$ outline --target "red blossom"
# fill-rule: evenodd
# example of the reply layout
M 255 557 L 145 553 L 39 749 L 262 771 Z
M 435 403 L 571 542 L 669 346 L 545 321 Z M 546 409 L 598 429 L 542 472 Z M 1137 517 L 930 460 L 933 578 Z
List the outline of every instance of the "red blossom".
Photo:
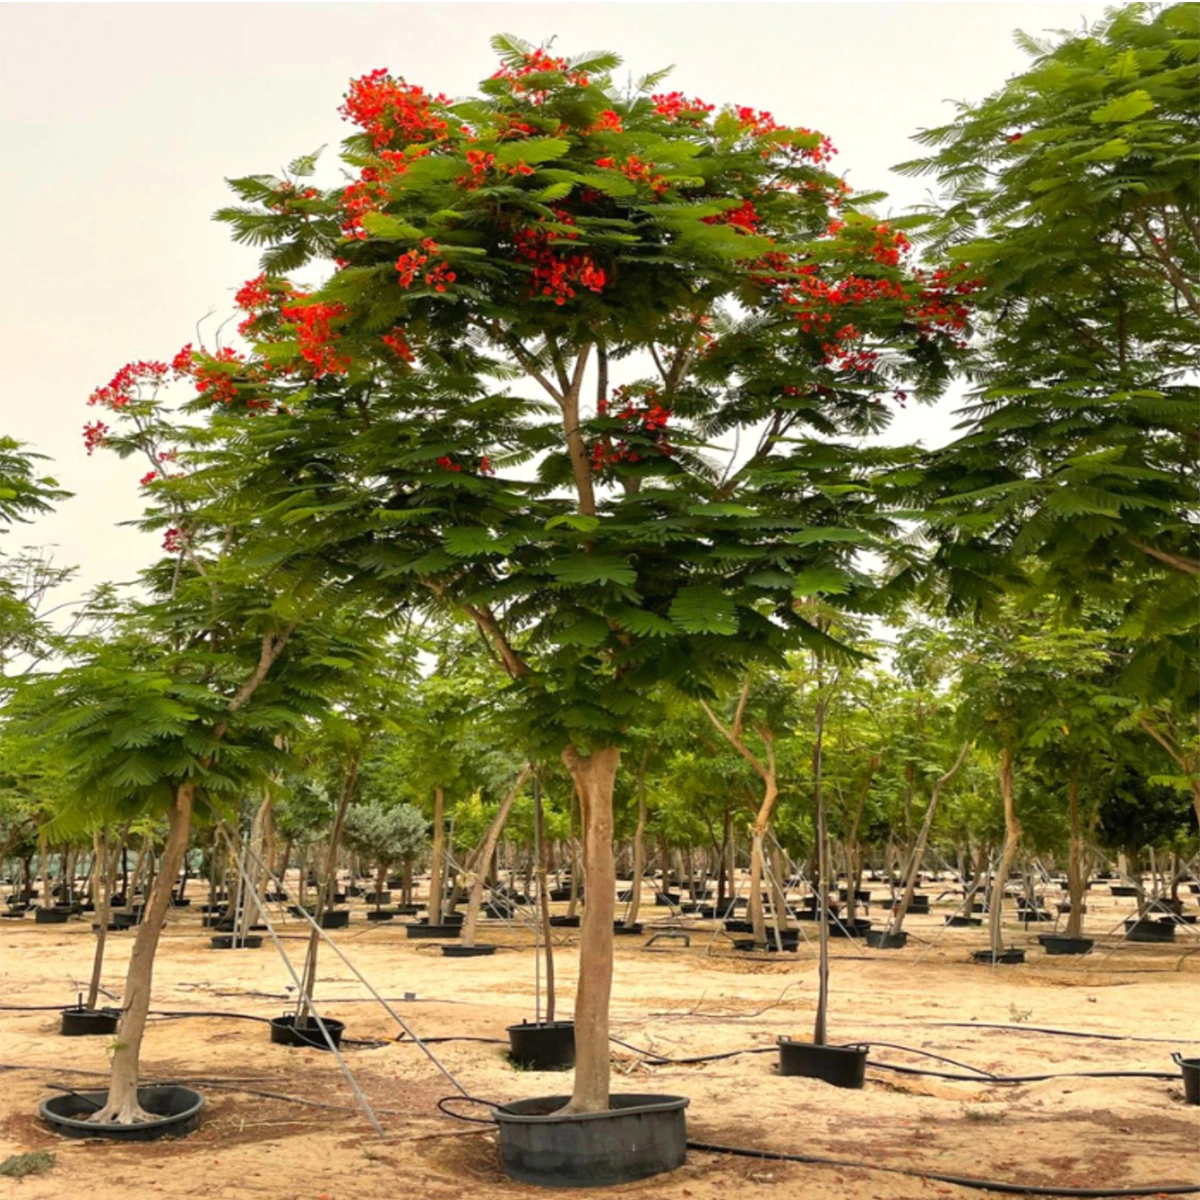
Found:
M 602 111 L 587 132 L 591 133 L 608 132 L 623 133 L 623 126 L 622 119 L 618 113 L 610 109 Z
M 404 361 L 411 364 L 415 361 L 415 355 L 404 334 L 400 327 L 396 327 L 390 333 L 383 335 L 381 339 L 384 345 Z
M 397 260 L 396 265 L 400 286 L 406 289 L 411 288 L 419 276 L 423 276 L 424 283 L 439 292 L 446 292 L 446 285 L 454 283 L 457 277 L 445 261 L 437 262 L 431 261 L 431 257 L 438 249 L 437 242 L 428 238 L 423 240 L 420 248 L 426 253 L 420 253 L 416 250 L 402 253 Z
M 711 224 L 727 224 L 743 232 L 752 234 L 757 232 L 758 227 L 762 220 L 751 201 L 747 200 L 739 207 L 726 210 L 719 214 L 703 218 L 704 223 Z
M 450 102 L 447 96 L 428 94 L 420 87 L 392 77 L 386 69 L 379 69 L 352 81 L 339 112 L 368 133 L 375 147 L 380 148 L 442 140 L 449 132 L 449 122 L 439 114 L 439 109 Z
M 655 113 L 676 121 L 682 117 L 703 119 L 714 110 L 714 105 L 707 104 L 698 98 L 688 100 L 682 92 L 674 91 L 669 93 L 652 95 Z
M 452 457 L 448 456 L 442 456 L 437 459 L 437 466 L 444 470 L 455 473 L 461 472 L 462 468 L 461 464 L 456 463 Z
M 86 450 L 89 457 L 95 449 L 104 445 L 110 428 L 102 422 L 97 421 L 92 423 L 85 424 L 83 428 L 83 436 Z
M 315 302 L 284 306 L 281 311 L 284 318 L 295 324 L 297 343 L 300 354 L 313 369 L 314 377 L 320 378 L 328 374 L 343 374 L 349 369 L 350 359 L 335 348 L 340 336 L 331 328 L 331 323 L 345 316 L 346 310 L 340 303 Z
M 157 470 L 151 470 L 141 477 L 139 481 L 139 486 L 146 486 L 154 482 L 159 478 L 159 474 Z
M 165 531 L 162 548 L 169 553 L 179 553 L 185 548 L 185 536 L 180 529 L 172 527 Z

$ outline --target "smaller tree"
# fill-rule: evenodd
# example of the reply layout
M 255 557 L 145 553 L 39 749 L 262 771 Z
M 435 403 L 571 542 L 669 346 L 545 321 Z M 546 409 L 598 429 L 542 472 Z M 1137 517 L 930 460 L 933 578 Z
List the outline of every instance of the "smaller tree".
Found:
M 414 805 L 403 803 L 390 807 L 377 801 L 353 806 L 347 815 L 344 827 L 344 839 L 347 846 L 376 866 L 376 910 L 381 906 L 381 897 L 390 868 L 398 864 L 404 866 L 406 881 L 411 879 L 412 863 L 428 844 L 429 831 L 427 819 Z

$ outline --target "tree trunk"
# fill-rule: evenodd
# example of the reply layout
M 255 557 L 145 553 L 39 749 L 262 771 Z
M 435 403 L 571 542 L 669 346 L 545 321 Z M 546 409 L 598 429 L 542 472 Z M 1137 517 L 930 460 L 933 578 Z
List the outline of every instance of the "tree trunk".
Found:
M 892 932 L 898 933 L 902 930 L 903 922 L 911 905 L 928 839 L 937 810 L 942 789 L 953 777 L 962 765 L 970 744 L 964 741 L 954 765 L 938 779 L 933 788 L 922 825 L 907 866 L 903 896 L 898 909 L 894 913 L 890 928 Z
M 93 832 L 95 865 L 93 880 L 93 898 L 94 910 L 98 923 L 97 938 L 86 1006 L 90 1010 L 95 1009 L 98 1002 L 111 908 L 110 899 L 115 883 L 117 860 L 116 851 L 110 852 L 106 830 Z
M 567 915 L 573 918 L 577 913 L 581 869 L 579 851 L 580 843 L 578 834 L 579 826 L 579 802 L 577 790 L 573 787 L 569 807 L 569 829 L 571 848 L 571 888 Z
M 1066 936 L 1073 938 L 1081 938 L 1083 926 L 1083 910 L 1085 899 L 1085 890 L 1083 841 L 1079 809 L 1079 786 L 1073 780 L 1068 787 L 1070 830 L 1070 843 L 1067 867 L 1070 910 L 1067 923 Z
M 444 813 L 445 805 L 444 790 L 437 786 L 435 793 L 431 871 L 430 895 L 427 907 L 429 923 L 435 925 L 441 923 L 444 885 L 443 875 L 444 857 Z
M 190 782 L 177 787 L 169 815 L 163 867 L 147 900 L 143 921 L 139 926 L 127 969 L 121 1021 L 113 1048 L 110 1085 L 105 1106 L 89 1119 L 98 1123 L 136 1124 L 153 1118 L 138 1103 L 139 1062 L 149 1005 L 155 955 L 167 913 L 173 884 L 188 843 L 195 785 Z
M 817 704 L 815 738 L 812 759 L 817 826 L 818 852 L 817 882 L 818 886 L 817 910 L 819 919 L 819 952 L 818 993 L 814 1025 L 814 1044 L 824 1046 L 827 1041 L 827 1025 L 829 978 L 828 877 L 829 871 L 825 805 L 823 787 L 823 736 L 826 699 L 822 698 Z
M 580 801 L 583 835 L 583 856 L 588 898 L 581 927 L 579 979 L 575 1007 L 576 1066 L 572 1098 L 564 1111 L 576 1113 L 608 1111 L 609 1105 L 609 1005 L 612 983 L 615 894 L 615 874 L 613 852 L 613 792 L 621 753 L 615 746 L 596 749 L 585 755 L 568 746 L 562 757 L 575 783 Z
M 516 780 L 503 798 L 496 814 L 487 831 L 475 858 L 474 876 L 460 940 L 462 945 L 472 948 L 475 944 L 479 913 L 486 881 L 486 865 L 490 860 L 514 802 L 529 775 L 531 769 L 528 764 L 523 766 Z
M 1023 828 L 1015 813 L 1013 785 L 1013 770 L 1011 752 L 1006 746 L 1000 753 L 999 783 L 1004 806 L 1005 828 L 1005 840 L 999 863 L 992 882 L 989 921 L 990 942 L 993 956 L 1002 952 L 1002 920 L 1003 902 L 1007 878 L 1017 851 Z
M 41 892 L 38 908 L 51 908 L 54 902 L 52 892 L 52 887 L 49 874 L 49 858 L 48 849 L 44 833 L 39 832 L 37 853 L 38 859 L 38 867 L 41 880 Z
M 645 773 L 646 755 L 644 754 L 638 770 L 637 785 L 637 797 L 638 811 L 633 847 L 633 861 L 630 904 L 624 925 L 631 929 L 637 922 L 639 913 L 644 869 L 644 837 L 647 821 L 647 810 L 645 790 Z
M 548 892 L 548 878 L 551 860 L 551 848 L 546 841 L 544 811 L 540 782 L 535 776 L 534 783 L 535 836 L 541 851 L 541 861 L 539 873 L 539 894 L 540 916 L 544 949 L 546 1000 L 545 1020 L 548 1024 L 555 1020 L 556 998 L 554 959 L 550 920 L 550 908 Z

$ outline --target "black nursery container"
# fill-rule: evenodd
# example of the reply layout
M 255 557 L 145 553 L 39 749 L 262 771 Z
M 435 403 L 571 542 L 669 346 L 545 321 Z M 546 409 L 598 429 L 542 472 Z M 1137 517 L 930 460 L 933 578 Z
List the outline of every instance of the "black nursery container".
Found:
M 446 944 L 441 947 L 442 957 L 459 958 L 493 956 L 497 948 L 494 944 L 478 944 L 470 946 L 455 942 Z
M 261 948 L 263 941 L 263 936 L 256 934 L 250 934 L 238 936 L 231 933 L 214 936 L 210 938 L 211 948 L 219 950 L 244 949 L 254 949 Z
M 49 924 L 66 923 L 71 915 L 70 907 L 39 908 L 35 912 L 35 920 L 37 924 Z
M 506 1175 L 519 1182 L 557 1189 L 613 1186 L 646 1178 L 677 1168 L 686 1161 L 686 1097 L 628 1094 L 611 1096 L 609 1111 L 561 1116 L 557 1114 L 569 1101 L 564 1095 L 517 1101 L 493 1110 L 499 1129 L 501 1166 Z
M 510 1046 L 509 1058 L 514 1062 L 531 1070 L 564 1070 L 573 1067 L 575 1063 L 574 1021 L 534 1022 L 524 1022 L 507 1027 Z
M 290 1013 L 272 1019 L 270 1023 L 270 1039 L 272 1043 L 281 1045 L 330 1050 L 330 1040 L 335 1048 L 340 1046 L 345 1027 L 344 1023 L 327 1017 L 322 1018 L 320 1025 L 315 1018 L 309 1018 L 303 1026 L 296 1026 L 295 1015 Z M 322 1032 L 321 1023 L 324 1027 L 326 1033 Z
M 167 1137 L 183 1137 L 198 1129 L 204 1102 L 202 1095 L 193 1089 L 177 1085 L 139 1087 L 138 1104 L 156 1119 L 133 1125 L 106 1123 L 99 1126 L 86 1118 L 103 1107 L 108 1091 L 74 1092 L 50 1097 L 39 1104 L 39 1114 L 50 1129 L 62 1136 L 80 1138 L 97 1138 L 133 1142 L 152 1141 Z
M 82 1005 L 68 1007 L 62 1010 L 61 1035 L 70 1037 L 114 1034 L 117 1029 L 120 1014 L 118 1010 L 110 1009 L 90 1009 Z
M 366 913 L 366 919 L 370 922 L 384 922 L 391 921 L 395 915 L 391 910 L 373 910 Z
M 410 939 L 447 939 L 461 937 L 462 927 L 460 923 L 433 925 L 423 921 L 406 925 L 406 936 Z
M 1071 955 L 1084 955 L 1090 953 L 1094 946 L 1094 940 L 1089 938 L 1074 938 L 1063 935 L 1041 935 L 1038 939 L 1048 955 L 1054 956 Z
M 1200 1058 L 1184 1058 L 1178 1053 L 1173 1053 L 1172 1059 L 1181 1069 L 1184 1086 L 1186 1104 L 1191 1105 L 1200 1105 Z
M 973 960 L 977 963 L 988 965 L 1017 965 L 1025 963 L 1025 952 L 1023 948 L 1006 948 L 995 954 L 989 949 L 977 950 L 973 952 Z
M 1130 919 L 1125 922 L 1127 940 L 1131 942 L 1158 944 L 1174 942 L 1175 922 L 1169 919 L 1159 920 L 1142 918 L 1140 919 Z
M 633 936 L 640 935 L 643 931 L 643 924 L 639 922 L 629 926 L 625 925 L 624 922 L 614 922 L 614 935 L 619 936 Z
M 842 1047 L 819 1045 L 780 1037 L 779 1042 L 779 1074 L 786 1076 L 800 1076 L 818 1079 L 835 1086 L 847 1089 L 861 1089 L 864 1084 L 869 1047 L 865 1045 Z
M 321 916 L 320 924 L 323 929 L 335 929 L 348 927 L 350 915 L 348 910 L 325 911 Z
M 578 916 L 571 916 L 567 915 L 555 916 L 552 915 L 549 919 L 549 923 L 551 927 L 566 928 L 578 928 L 581 924 L 581 918 Z
M 874 949 L 882 949 L 887 950 L 904 948 L 907 943 L 908 931 L 890 932 L 885 929 L 871 929 L 866 932 L 865 939 L 867 946 Z

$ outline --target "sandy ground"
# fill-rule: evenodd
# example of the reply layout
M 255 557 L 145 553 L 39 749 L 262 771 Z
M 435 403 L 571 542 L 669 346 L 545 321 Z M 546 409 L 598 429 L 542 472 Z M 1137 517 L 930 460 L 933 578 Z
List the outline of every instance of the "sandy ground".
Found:
M 330 1054 L 272 1046 L 264 1024 L 227 1018 L 161 1019 L 147 1033 L 142 1061 L 146 1079 L 207 1080 L 204 1124 L 190 1139 L 137 1146 L 59 1139 L 40 1124 L 35 1109 L 52 1083 L 103 1086 L 108 1038 L 62 1039 L 54 1011 L 0 1011 L 0 1156 L 46 1148 L 57 1156 L 49 1173 L 0 1182 L 0 1196 L 31 1200 L 69 1196 L 105 1200 L 144 1195 L 322 1200 L 414 1195 L 429 1200 L 543 1197 L 558 1193 L 514 1184 L 500 1174 L 492 1131 L 448 1120 L 434 1104 L 455 1089 L 411 1042 L 347 1048 L 347 1059 L 385 1127 L 383 1140 L 371 1131 Z M 862 1092 L 777 1075 L 775 1052 L 686 1066 L 648 1066 L 632 1053 L 614 1047 L 614 1090 L 689 1096 L 689 1137 L 698 1140 L 1048 1186 L 1127 1187 L 1200 1181 L 1200 1108 L 1185 1106 L 1180 1080 L 1067 1078 L 1011 1087 L 906 1075 L 871 1066 Z M 900 952 L 870 952 L 854 942 L 834 942 L 831 1042 L 871 1041 L 881 1062 L 940 1065 L 880 1044 L 891 1041 L 1006 1074 L 1120 1069 L 1172 1072 L 1171 1051 L 1200 1051 L 1200 926 L 1168 946 L 1135 946 L 1104 938 L 1088 959 L 1047 958 L 1019 924 L 1007 929 L 1008 942 L 1032 947 L 1024 966 L 991 968 L 969 962 L 969 950 L 984 943 L 982 930 L 942 930 L 943 907 L 928 917 L 909 917 L 910 946 Z M 733 953 L 709 923 L 687 919 L 692 946 L 618 938 L 613 1011 L 614 1036 L 670 1058 L 774 1044 L 780 1034 L 810 1037 L 816 978 L 813 947 L 782 958 Z M 369 926 L 357 905 L 350 928 L 331 935 L 419 1036 L 504 1039 L 506 1025 L 533 1015 L 532 934 L 498 926 L 481 937 L 503 947 L 491 958 L 444 960 L 435 942 L 407 941 L 399 922 Z M 593 1194 L 687 1198 L 836 1197 L 840 1200 L 883 1200 L 980 1195 L 955 1186 L 867 1169 L 764 1161 L 692 1150 L 686 1166 L 666 1176 Z M 176 911 L 165 933 L 155 981 L 155 1008 L 175 1012 L 226 1011 L 270 1017 L 285 1011 L 288 976 L 270 940 L 258 950 L 212 951 L 197 915 Z M 31 918 L 0 922 L 0 1005 L 55 1006 L 71 1001 L 88 974 L 93 944 L 89 925 L 36 926 Z M 562 1092 L 564 1076 L 513 1069 L 499 1044 L 463 1041 L 437 1044 L 436 1055 L 472 1095 L 500 1101 Z M 317 992 L 323 1013 L 346 1021 L 348 1039 L 392 1039 L 397 1027 L 332 953 L 325 952 Z M 559 930 L 560 1015 L 569 1016 L 575 977 L 575 931 Z M 104 988 L 118 996 L 133 933 L 112 934 Z M 1114 928 L 1130 903 L 1101 897 L 1099 888 L 1089 898 L 1091 932 Z M 332 1107 L 321 1108 L 249 1095 L 239 1087 L 281 1093 Z M 282 926 L 297 965 L 304 945 L 298 921 Z M 1037 1034 L 1032 1025 L 1089 1032 L 1078 1039 Z M 664 910 L 646 907 L 647 924 L 670 922 Z

